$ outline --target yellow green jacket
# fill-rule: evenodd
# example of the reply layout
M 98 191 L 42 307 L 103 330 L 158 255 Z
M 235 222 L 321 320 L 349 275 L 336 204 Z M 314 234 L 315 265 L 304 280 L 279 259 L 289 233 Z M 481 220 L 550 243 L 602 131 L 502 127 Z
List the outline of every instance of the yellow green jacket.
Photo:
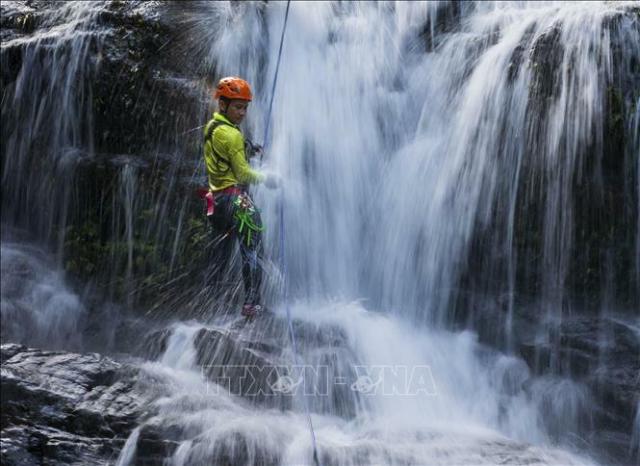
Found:
M 258 183 L 264 181 L 264 175 L 252 169 L 249 164 L 245 155 L 245 141 L 240 129 L 232 123 L 222 114 L 215 112 L 212 119 L 205 125 L 204 134 L 205 139 L 204 146 L 204 156 L 207 172 L 210 191 L 219 191 L 234 185 L 242 185 Z M 225 123 L 217 125 L 209 137 L 212 125 L 217 122 Z

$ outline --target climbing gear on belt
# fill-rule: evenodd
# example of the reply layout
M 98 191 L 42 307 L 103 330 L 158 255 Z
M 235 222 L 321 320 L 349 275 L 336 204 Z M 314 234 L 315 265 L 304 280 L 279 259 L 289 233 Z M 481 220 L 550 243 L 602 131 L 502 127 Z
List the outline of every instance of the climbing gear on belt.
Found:
M 236 99 L 250 101 L 252 100 L 252 94 L 250 86 L 247 81 L 237 77 L 226 77 L 221 79 L 218 83 L 214 98 L 217 99 L 224 97 L 230 99 Z
M 253 233 L 258 233 L 264 231 L 264 226 L 255 224 L 254 217 L 257 212 L 257 208 L 253 204 L 251 198 L 244 192 L 237 196 L 233 203 L 235 208 L 234 217 L 237 222 L 237 230 L 240 237 L 245 236 L 247 246 L 250 246 L 253 238 Z

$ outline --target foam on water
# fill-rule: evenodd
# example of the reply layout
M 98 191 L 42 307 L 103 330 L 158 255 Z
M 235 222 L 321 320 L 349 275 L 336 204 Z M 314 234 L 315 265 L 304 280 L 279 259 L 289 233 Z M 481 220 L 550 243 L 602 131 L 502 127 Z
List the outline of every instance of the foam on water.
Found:
M 392 394 L 387 379 L 365 395 L 367 408 L 352 418 L 311 412 L 322 464 L 439 464 L 495 464 L 501 460 L 512 464 L 590 464 L 590 460 L 544 446 L 547 441 L 534 404 L 524 393 L 521 382 L 530 375 L 521 361 L 496 354 L 483 352 L 471 334 L 422 333 L 395 319 L 368 312 L 356 303 L 349 304 L 331 303 L 319 308 L 317 303 L 313 306 L 295 306 L 295 317 L 301 321 L 310 318 L 309 324 L 338 326 L 346 332 L 349 346 L 357 355 L 361 368 L 367 368 L 373 377 L 384 377 L 376 368 L 429 368 L 433 380 L 416 382 L 418 390 Z M 144 363 L 144 370 L 170 389 L 154 403 L 155 415 L 145 422 L 152 426 L 178 426 L 185 436 L 167 464 L 174 465 L 198 464 L 226 459 L 234 464 L 255 464 L 260 461 L 281 464 L 305 464 L 311 461 L 311 443 L 307 421 L 302 410 L 284 411 L 263 408 L 219 390 L 203 377 L 198 367 L 176 361 L 174 355 L 192 355 L 197 326 L 176 325 L 160 363 Z M 371 343 L 376 335 L 385 335 L 385 345 Z M 323 317 L 319 320 L 315 317 L 320 309 Z

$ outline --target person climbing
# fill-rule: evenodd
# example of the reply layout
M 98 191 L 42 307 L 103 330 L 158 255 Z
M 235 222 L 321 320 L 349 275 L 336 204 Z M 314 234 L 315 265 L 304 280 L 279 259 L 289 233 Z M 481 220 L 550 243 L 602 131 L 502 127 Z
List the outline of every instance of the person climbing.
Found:
M 263 252 L 262 237 L 263 226 L 260 214 L 248 191 L 248 185 L 262 183 L 272 189 L 278 187 L 279 181 L 275 175 L 270 175 L 251 169 L 247 159 L 262 149 L 245 139 L 239 127 L 245 116 L 252 98 L 251 86 L 243 79 L 236 77 L 225 77 L 220 80 L 213 96 L 218 102 L 218 110 L 204 127 L 204 156 L 208 180 L 208 191 L 205 195 L 207 202 L 207 215 L 212 225 L 216 239 L 214 243 L 214 258 L 217 278 L 226 273 L 233 250 L 234 241 L 238 241 L 242 263 L 242 274 L 245 292 L 245 301 L 240 314 L 251 319 L 261 312 L 263 308 L 260 292 L 262 277 Z

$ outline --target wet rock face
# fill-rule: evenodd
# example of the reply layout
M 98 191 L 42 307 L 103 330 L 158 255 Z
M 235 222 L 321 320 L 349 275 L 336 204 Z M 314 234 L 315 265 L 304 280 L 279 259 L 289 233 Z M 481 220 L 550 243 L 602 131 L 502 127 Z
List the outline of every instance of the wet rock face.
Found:
M 588 391 L 589 403 L 576 414 L 589 419 L 584 422 L 585 431 L 590 437 L 590 441 L 597 445 L 607 455 L 606 462 L 625 464 L 633 460 L 633 454 L 628 447 L 632 444 L 633 424 L 640 401 L 640 335 L 637 328 L 627 322 L 610 318 L 578 317 L 564 321 L 557 330 L 557 347 L 524 342 L 520 346 L 520 353 L 537 375 L 543 373 L 550 367 L 554 367 L 564 374 L 571 375 L 573 379 Z
M 94 94 L 95 133 L 98 150 L 122 154 L 154 149 L 160 146 L 173 146 L 183 140 L 182 133 L 201 124 L 207 99 L 200 82 L 202 75 L 198 76 L 199 67 L 195 60 L 195 54 L 184 53 L 180 55 L 175 54 L 179 31 L 170 14 L 162 6 L 135 2 L 113 2 L 99 16 L 98 25 L 106 31 L 102 44 L 96 47 L 95 56 L 97 71 L 96 80 L 93 84 Z
M 632 7 L 611 14 L 603 23 L 599 34 L 607 39 L 589 46 L 589 53 L 597 56 L 598 63 L 609 60 L 609 65 L 597 71 L 580 69 L 577 58 L 588 49 L 576 48 L 562 39 L 569 31 L 560 21 L 540 31 L 535 24 L 525 31 L 511 57 L 507 78 L 510 85 L 517 85 L 520 79 L 526 84 L 526 135 L 519 149 L 523 150 L 522 164 L 519 171 L 513 223 L 507 219 L 508 206 L 499 201 L 495 205 L 495 217 L 489 227 L 479 226 L 474 233 L 468 264 L 460 282 L 461 289 L 493 298 L 510 295 L 517 308 L 535 302 L 544 307 L 550 303 L 557 309 L 567 305 L 584 315 L 600 313 L 602 308 L 614 308 L 633 315 L 640 302 L 637 268 L 638 182 L 637 164 L 640 142 L 637 136 L 637 104 L 640 92 L 637 54 L 633 54 L 638 30 L 637 9 Z M 564 122 L 556 127 L 563 144 L 549 144 L 559 103 L 567 89 L 579 92 L 593 85 L 593 119 L 586 130 L 579 128 L 581 111 L 561 112 Z M 480 312 L 469 311 L 473 306 L 459 294 L 462 312 L 476 313 L 461 319 L 485 319 Z M 506 249 L 504 232 L 512 227 L 513 243 Z M 545 165 L 549 159 L 560 162 L 553 168 Z M 508 151 L 495 156 L 510 157 Z M 571 138 L 580 132 L 580 140 Z M 562 264 L 549 267 L 556 260 Z
M 196 363 L 209 380 L 220 385 L 222 389 L 262 407 L 282 409 L 291 409 L 296 392 L 318 395 L 313 397 L 309 396 L 310 409 L 314 412 L 337 415 L 346 418 L 355 418 L 358 403 L 362 402 L 358 393 L 348 388 L 356 382 L 357 376 L 353 369 L 358 363 L 354 354 L 347 346 L 346 337 L 339 329 L 328 326 L 315 326 L 298 321 L 293 325 L 301 361 L 306 361 L 307 367 L 301 362 L 297 363 L 289 348 L 287 323 L 282 317 L 262 316 L 257 322 L 248 324 L 242 319 L 235 322 L 235 329 L 231 331 L 220 328 L 203 328 L 195 335 L 194 344 L 197 352 Z
M 175 143 L 175 133 L 198 124 L 202 113 L 203 89 L 199 85 L 204 76 L 194 54 L 177 53 L 181 33 L 171 10 L 160 2 L 124 1 L 115 0 L 96 3 L 92 13 L 92 20 L 78 27 L 77 33 L 90 35 L 86 74 L 77 78 L 91 80 L 92 103 L 94 141 L 98 151 L 114 154 L 133 153 L 155 149 L 158 143 Z M 2 85 L 10 89 L 18 78 L 28 49 L 38 48 L 38 44 L 65 47 L 51 31 L 55 28 L 67 25 L 79 18 L 59 13 L 63 10 L 59 3 L 48 1 L 9 1 L 2 4 L 2 24 L 3 58 Z M 81 54 L 84 50 L 70 50 L 69 53 Z M 42 60 L 46 60 L 47 50 L 42 50 Z
M 3 464 L 12 465 L 40 464 L 44 461 L 52 465 L 84 465 L 101 464 L 118 453 L 140 414 L 146 399 L 134 390 L 135 372 L 132 368 L 96 354 L 80 354 L 39 350 L 13 344 L 2 345 L 1 387 L 2 399 L 1 421 L 2 435 L 0 455 Z
M 630 433 L 637 404 L 640 400 L 640 336 L 637 329 L 627 323 L 611 319 L 596 320 L 592 319 L 577 319 L 563 324 L 560 330 L 562 344 L 576 355 L 568 361 L 578 368 L 587 370 L 578 372 L 577 376 L 582 377 L 591 385 L 597 398 L 606 406 L 609 416 L 619 418 L 618 426 L 624 426 Z
M 68 3 L 44 1 L 2 2 L 2 79 L 3 98 L 1 150 L 9 183 L 3 183 L 3 217 L 33 232 L 38 240 L 51 242 L 54 249 L 64 244 L 66 269 L 84 281 L 91 276 L 112 295 L 131 293 L 123 279 L 114 286 L 105 284 L 114 276 L 124 276 L 126 266 L 146 290 L 166 281 L 171 269 L 198 262 L 202 247 L 193 239 L 207 234 L 200 203 L 193 192 L 195 183 L 193 173 L 200 158 L 201 132 L 196 129 L 205 122 L 211 102 L 203 79 L 209 74 L 182 40 L 182 30 L 173 10 L 166 2 L 117 1 Z M 29 200 L 42 207 L 43 215 L 35 217 L 22 208 Z M 167 226 L 166 217 L 182 218 L 183 224 Z M 125 221 L 134 231 L 133 239 L 125 237 Z M 134 261 L 125 258 L 132 239 Z M 157 213 L 157 200 L 162 198 L 164 214 Z
M 507 290 L 496 276 L 508 277 L 507 262 L 496 258 L 505 252 L 500 230 L 506 208 L 497 208 L 497 226 L 477 232 L 458 300 L 456 320 L 465 326 L 475 327 L 486 344 L 507 347 L 510 338 L 536 376 L 562 375 L 576 381 L 584 392 L 584 400 L 576 403 L 579 422 L 584 424 L 584 433 L 597 448 L 606 452 L 605 463 L 622 464 L 637 462 L 630 450 L 640 390 L 640 338 L 629 323 L 637 320 L 640 298 L 636 271 L 638 210 L 638 140 L 634 133 L 640 85 L 637 56 L 629 38 L 638 28 L 638 8 L 631 8 L 611 15 L 602 25 L 602 34 L 609 42 L 598 43 L 591 51 L 610 58 L 610 69 L 581 76 L 587 83 L 596 83 L 598 98 L 592 102 L 599 109 L 584 140 L 571 146 L 562 146 L 548 155 L 563 161 L 573 160 L 576 168 L 556 186 L 572 197 L 554 219 L 547 214 L 552 210 L 553 184 L 549 182 L 557 173 L 546 172 L 537 164 L 547 149 L 548 127 L 563 86 L 578 78 L 580 70 L 573 58 L 580 53 L 562 41 L 563 27 L 560 22 L 535 35 L 525 32 L 511 59 L 508 78 L 511 84 L 529 73 L 527 114 L 531 116 L 516 202 L 513 249 L 506 251 L 514 260 L 513 287 Z M 567 234 L 556 249 L 550 248 L 549 231 Z M 549 267 L 545 255 L 552 260 L 563 256 L 563 268 Z M 555 322 L 543 323 L 548 311 L 562 317 Z M 556 439 L 564 434 L 554 428 L 551 420 L 549 428 Z M 573 121 L 567 120 L 562 130 L 568 134 Z M 609 317 L 613 310 L 620 312 L 621 321 Z
M 524 388 L 533 399 L 539 399 L 541 418 L 554 438 L 559 439 L 568 434 L 554 425 L 563 409 L 571 410 L 569 404 L 573 403 L 573 412 L 579 432 L 604 455 L 602 459 L 605 464 L 634 464 L 636 453 L 630 450 L 634 433 L 634 418 L 637 414 L 640 400 L 640 337 L 636 320 L 623 315 L 618 318 L 607 316 L 594 316 L 587 312 L 569 315 L 560 323 L 541 324 L 542 317 L 539 308 L 525 303 L 516 303 L 513 336 L 517 353 L 526 363 L 531 372 L 531 377 L 527 376 L 525 381 L 518 380 L 517 388 Z M 482 303 L 476 299 L 476 311 L 479 318 L 474 321 L 481 341 L 493 346 L 500 340 L 497 336 L 496 322 L 501 322 L 504 304 L 497 300 Z M 569 381 L 574 381 L 574 388 L 563 393 L 569 402 L 561 404 L 561 409 L 552 404 L 559 399 L 558 390 L 562 395 L 562 387 L 566 388 Z

